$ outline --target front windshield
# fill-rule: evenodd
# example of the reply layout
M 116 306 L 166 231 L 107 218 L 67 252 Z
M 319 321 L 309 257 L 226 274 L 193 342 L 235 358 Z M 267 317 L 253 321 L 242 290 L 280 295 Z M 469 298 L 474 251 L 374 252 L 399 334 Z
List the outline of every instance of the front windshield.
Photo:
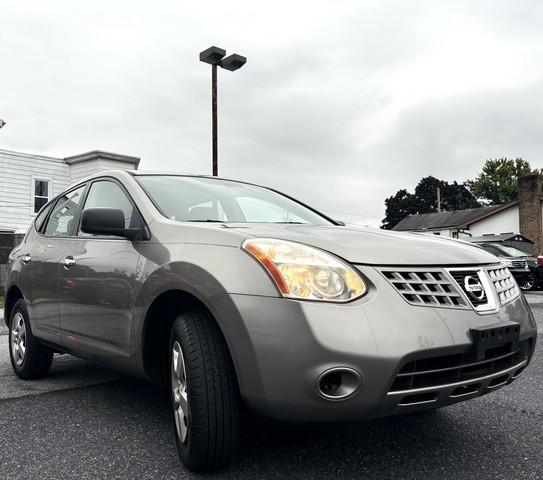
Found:
M 481 245 L 487 250 L 500 257 L 524 257 L 528 255 L 526 253 L 513 247 L 508 246 L 504 245 L 488 244 L 484 245 L 485 244 Z
M 306 207 L 280 194 L 265 188 L 237 182 L 210 178 L 167 175 L 139 175 L 135 177 L 161 212 L 169 219 L 184 222 L 267 223 L 285 223 L 319 225 L 332 225 L 331 221 Z
M 499 247 L 507 256 L 512 257 L 524 257 L 528 255 L 524 252 L 513 247 L 508 246 L 504 245 L 500 245 Z

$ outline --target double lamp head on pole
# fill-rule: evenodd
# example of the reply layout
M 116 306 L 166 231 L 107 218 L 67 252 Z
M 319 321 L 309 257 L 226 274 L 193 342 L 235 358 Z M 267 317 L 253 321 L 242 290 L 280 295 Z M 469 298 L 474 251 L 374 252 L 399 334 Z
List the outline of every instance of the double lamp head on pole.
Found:
M 233 54 L 226 57 L 226 50 L 213 46 L 200 53 L 200 61 L 210 64 L 212 67 L 212 172 L 213 176 L 218 176 L 218 132 L 217 109 L 217 66 L 230 71 L 235 71 L 242 67 L 247 61 L 245 57 L 237 54 Z

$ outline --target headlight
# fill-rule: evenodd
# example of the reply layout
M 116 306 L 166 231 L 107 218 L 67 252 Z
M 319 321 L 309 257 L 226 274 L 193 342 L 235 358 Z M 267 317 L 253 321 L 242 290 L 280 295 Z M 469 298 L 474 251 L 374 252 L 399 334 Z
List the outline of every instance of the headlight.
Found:
M 243 242 L 242 249 L 249 253 L 264 267 L 276 284 L 282 295 L 289 298 L 335 302 L 346 302 L 364 295 L 368 289 L 360 276 L 352 267 L 333 255 L 306 245 L 288 241 L 275 239 L 250 239 Z
M 510 268 L 514 265 L 512 265 L 512 261 L 510 260 L 504 260 L 504 262 L 505 266 Z

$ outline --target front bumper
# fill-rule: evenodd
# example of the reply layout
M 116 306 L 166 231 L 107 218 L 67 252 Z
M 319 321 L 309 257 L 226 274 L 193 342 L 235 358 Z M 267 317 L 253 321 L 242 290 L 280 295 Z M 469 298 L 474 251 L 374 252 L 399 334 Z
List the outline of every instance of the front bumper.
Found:
M 233 356 L 242 397 L 248 406 L 261 413 L 275 418 L 295 420 L 352 420 L 391 415 L 416 410 L 443 406 L 487 393 L 513 381 L 528 363 L 534 350 L 537 331 L 531 311 L 523 296 L 505 305 L 496 313 L 481 315 L 472 310 L 409 305 L 374 269 L 368 268 L 363 271 L 370 284 L 369 292 L 365 297 L 349 304 L 337 305 L 249 295 L 221 295 L 214 298 L 211 307 L 222 328 Z M 476 365 L 467 356 L 472 349 L 471 328 L 488 326 L 507 320 L 520 323 L 521 351 L 512 356 L 498 351 L 494 357 Z M 361 375 L 361 386 L 355 395 L 339 402 L 323 398 L 317 391 L 317 380 L 323 372 L 335 367 L 346 367 L 354 370 Z M 405 379 L 421 373 L 443 375 L 428 384 L 415 382 L 403 383 Z

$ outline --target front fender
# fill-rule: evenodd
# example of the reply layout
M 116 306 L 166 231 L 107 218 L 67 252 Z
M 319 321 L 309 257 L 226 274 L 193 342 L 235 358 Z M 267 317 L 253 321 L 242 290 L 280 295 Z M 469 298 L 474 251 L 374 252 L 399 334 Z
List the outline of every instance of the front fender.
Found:
M 278 297 L 277 289 L 269 277 L 256 261 L 238 247 L 201 244 L 156 244 L 142 243 L 139 247 L 141 258 L 140 272 L 142 285 L 135 302 L 136 307 L 148 307 L 158 295 L 172 289 L 180 289 L 192 294 L 203 302 L 216 295 L 226 294 L 242 294 Z
M 154 301 L 163 293 L 176 290 L 188 293 L 196 298 L 209 309 L 217 321 L 229 346 L 236 331 L 226 317 L 214 308 L 213 298 L 227 294 L 235 294 L 274 297 L 279 295 L 275 285 L 256 261 L 238 247 L 201 244 L 159 244 L 143 242 L 139 245 L 141 286 L 135 298 L 134 311 L 134 340 L 141 345 L 147 314 Z M 143 357 L 140 350 L 140 362 L 143 367 Z

